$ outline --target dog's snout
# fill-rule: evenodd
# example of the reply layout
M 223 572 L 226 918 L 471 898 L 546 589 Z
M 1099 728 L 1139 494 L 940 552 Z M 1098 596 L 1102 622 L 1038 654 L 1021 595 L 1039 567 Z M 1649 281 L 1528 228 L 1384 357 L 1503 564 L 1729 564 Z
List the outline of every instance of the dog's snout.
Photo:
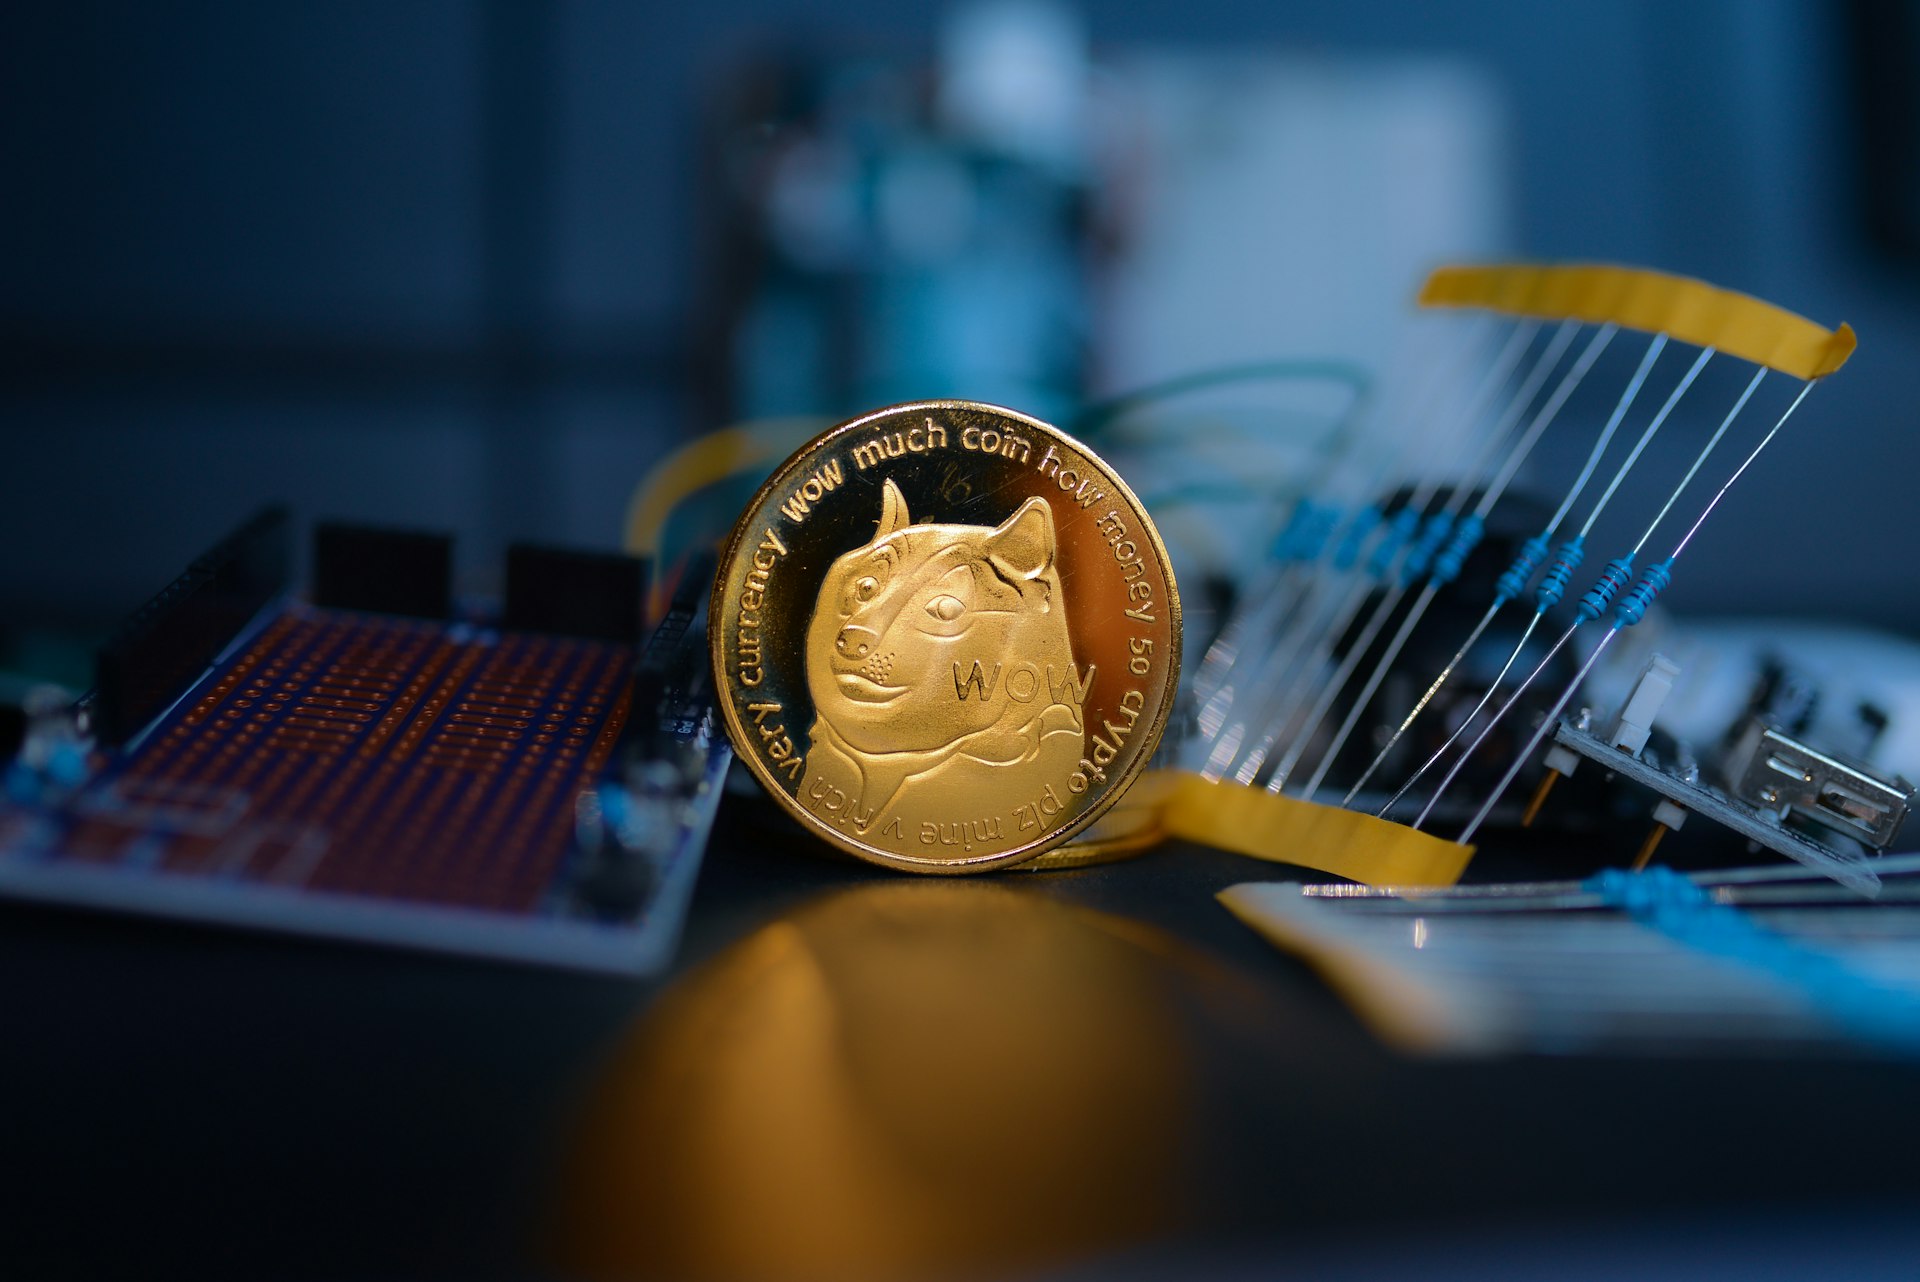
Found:
M 878 640 L 878 634 L 866 628 L 856 625 L 848 625 L 842 628 L 836 640 L 836 649 L 841 656 L 851 659 L 863 659 L 871 653 Z

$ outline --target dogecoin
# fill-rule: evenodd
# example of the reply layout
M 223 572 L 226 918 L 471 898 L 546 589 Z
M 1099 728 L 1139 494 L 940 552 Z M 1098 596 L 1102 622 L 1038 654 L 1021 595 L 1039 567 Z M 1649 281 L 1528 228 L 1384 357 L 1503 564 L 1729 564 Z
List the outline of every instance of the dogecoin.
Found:
M 721 560 L 711 606 L 710 639 L 721 708 L 738 752 L 766 788 L 808 827 L 845 851 L 892 867 L 939 873 L 975 871 L 1027 861 L 1086 827 L 1120 796 L 1154 750 L 1174 699 L 1180 659 L 1180 603 L 1165 549 L 1139 501 L 1097 455 L 1051 426 L 1008 410 L 961 401 L 895 405 L 837 426 L 808 444 L 774 472 L 736 526 Z

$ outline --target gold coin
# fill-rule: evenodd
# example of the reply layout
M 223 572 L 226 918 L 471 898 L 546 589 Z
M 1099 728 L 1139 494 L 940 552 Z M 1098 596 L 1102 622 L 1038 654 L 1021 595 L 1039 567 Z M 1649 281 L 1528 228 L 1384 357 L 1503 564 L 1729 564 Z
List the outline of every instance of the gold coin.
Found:
M 1118 799 L 1154 752 L 1175 697 L 1180 655 L 1180 602 L 1167 554 L 1143 507 L 1123 482 L 1088 448 L 1041 421 L 995 406 L 946 400 L 885 408 L 829 429 L 785 462 L 762 488 L 734 529 L 720 562 L 708 629 L 721 709 L 738 754 L 771 794 L 810 829 L 844 851 L 890 867 L 933 873 L 969 872 L 1023 863 L 1087 827 Z

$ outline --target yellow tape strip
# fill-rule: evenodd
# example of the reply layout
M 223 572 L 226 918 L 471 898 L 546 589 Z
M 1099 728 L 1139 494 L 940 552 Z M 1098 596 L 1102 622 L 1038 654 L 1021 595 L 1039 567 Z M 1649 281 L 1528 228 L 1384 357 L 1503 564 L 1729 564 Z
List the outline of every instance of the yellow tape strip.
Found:
M 1378 1037 L 1398 1049 L 1412 1053 L 1434 1055 L 1489 1053 L 1497 1048 L 1499 1029 L 1487 1003 L 1460 999 L 1453 989 L 1435 984 L 1340 932 L 1337 923 L 1301 897 L 1296 883 L 1242 883 L 1220 892 L 1216 898 L 1235 916 L 1273 944 L 1305 961 L 1343 998 Z
M 1650 270 L 1584 265 L 1446 266 L 1434 271 L 1418 298 L 1422 307 L 1468 307 L 1553 320 L 1574 319 L 1666 335 L 1700 347 L 1710 347 L 1799 378 L 1816 379 L 1839 370 L 1857 346 L 1854 332 L 1845 323 L 1832 332 L 1807 319 L 1756 298 L 1688 278 Z
M 1256 858 L 1311 869 L 1371 885 L 1450 886 L 1458 882 L 1475 850 L 1364 813 L 1311 803 L 1230 782 L 1209 780 L 1188 772 L 1169 772 L 1174 780 L 1161 813 L 1165 833 Z

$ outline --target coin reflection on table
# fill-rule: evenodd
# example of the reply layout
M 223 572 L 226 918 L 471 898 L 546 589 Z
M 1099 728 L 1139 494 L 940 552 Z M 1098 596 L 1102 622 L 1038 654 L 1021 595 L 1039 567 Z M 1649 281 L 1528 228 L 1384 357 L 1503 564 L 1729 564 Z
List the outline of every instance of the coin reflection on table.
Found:
M 1182 1226 L 1190 1164 L 1183 1143 L 1192 1092 L 1164 967 L 1145 928 L 1009 888 L 921 881 L 841 891 L 755 933 L 670 989 L 617 1052 L 591 1094 L 574 1136 L 557 1200 L 557 1262 L 567 1272 L 600 1277 L 853 1279 L 1040 1267 L 1135 1244 Z

